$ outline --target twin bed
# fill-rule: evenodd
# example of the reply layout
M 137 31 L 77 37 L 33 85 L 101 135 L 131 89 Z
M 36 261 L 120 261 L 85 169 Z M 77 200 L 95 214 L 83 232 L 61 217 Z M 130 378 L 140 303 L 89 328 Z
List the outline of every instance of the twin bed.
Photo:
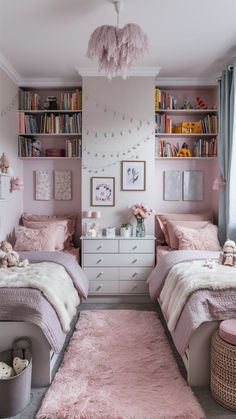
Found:
M 157 236 L 159 240 L 168 241 L 157 247 L 157 264 L 148 279 L 150 296 L 158 301 L 165 321 L 175 346 L 183 361 L 186 368 L 188 383 L 192 386 L 204 386 L 209 385 L 210 371 L 210 344 L 212 334 L 221 320 L 236 317 L 236 268 L 218 264 L 220 248 L 217 237 L 217 228 L 210 226 L 211 233 L 208 228 L 211 223 L 210 215 L 197 215 L 208 219 L 205 227 L 197 227 L 197 229 L 204 230 L 208 237 L 205 241 L 201 238 L 200 248 L 205 250 L 194 249 L 194 243 L 188 251 L 183 245 L 182 235 L 176 232 L 183 249 L 171 249 L 166 230 L 163 237 L 163 225 L 157 224 Z M 182 218 L 181 222 L 174 220 L 173 222 L 181 232 L 188 233 L 188 229 L 194 230 L 191 226 L 196 227 L 193 214 L 193 221 L 190 214 L 177 215 Z M 189 227 L 178 227 L 178 223 L 182 224 L 184 217 L 188 218 Z M 209 237 L 215 228 L 213 240 L 209 246 Z M 167 219 L 171 219 L 176 214 L 167 214 Z M 206 250 L 210 246 L 215 250 Z M 196 237 L 203 232 L 196 232 Z
M 57 251 L 53 248 L 49 250 L 33 251 L 19 251 L 19 239 L 16 246 L 21 260 L 27 258 L 31 264 L 25 267 L 15 267 L 8 269 L 0 269 L 0 352 L 12 346 L 12 341 L 18 337 L 27 336 L 31 338 L 33 359 L 32 384 L 36 387 L 41 387 L 50 384 L 52 376 L 52 372 L 59 354 L 72 330 L 78 315 L 78 306 L 81 300 L 86 298 L 88 293 L 88 281 L 78 262 L 75 251 L 68 252 L 68 248 Z M 44 230 L 52 229 L 55 234 L 58 225 L 54 220 L 52 224 L 46 219 L 47 226 L 42 226 L 42 220 L 36 230 L 37 246 L 44 244 L 47 250 L 45 243 L 45 234 L 49 233 Z M 68 223 L 60 224 L 60 238 L 68 242 L 69 237 L 70 241 L 74 231 L 71 227 L 71 218 L 67 217 L 70 230 L 68 235 Z M 22 244 L 26 235 L 26 240 L 24 246 L 28 246 L 27 235 L 35 235 L 31 228 L 27 232 L 27 228 L 21 227 L 23 233 Z M 62 236 L 61 225 L 65 225 L 66 234 Z M 58 235 L 55 243 L 58 244 Z M 42 233 L 40 237 L 40 228 Z

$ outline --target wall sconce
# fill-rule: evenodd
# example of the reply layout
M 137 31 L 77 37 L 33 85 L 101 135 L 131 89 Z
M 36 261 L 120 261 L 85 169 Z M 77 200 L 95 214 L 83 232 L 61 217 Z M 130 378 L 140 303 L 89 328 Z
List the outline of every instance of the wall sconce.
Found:
M 13 178 L 11 181 L 11 192 L 15 191 L 22 190 L 24 189 L 24 185 L 23 180 L 21 180 L 18 176 L 17 178 Z
M 215 190 L 220 191 L 218 190 L 223 190 L 225 187 L 226 183 L 222 178 L 218 178 L 214 180 L 212 185 L 212 189 Z

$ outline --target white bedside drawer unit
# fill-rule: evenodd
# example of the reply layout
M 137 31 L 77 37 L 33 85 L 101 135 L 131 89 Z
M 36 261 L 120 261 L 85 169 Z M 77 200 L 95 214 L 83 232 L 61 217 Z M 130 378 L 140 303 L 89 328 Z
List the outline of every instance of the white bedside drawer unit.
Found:
M 155 240 L 154 236 L 146 236 L 143 238 L 125 238 L 117 235 L 115 238 L 92 238 L 82 237 L 82 266 L 90 282 L 89 289 L 90 295 L 113 295 L 124 294 L 128 295 L 133 294 L 148 294 L 148 288 L 146 281 L 154 266 L 155 260 L 154 250 Z
M 84 253 L 118 253 L 118 240 L 107 240 L 103 239 L 99 240 L 98 239 L 90 240 L 86 239 L 88 240 L 84 240 Z
M 143 239 L 137 240 L 134 239 L 134 240 L 130 239 L 132 240 L 121 240 L 119 241 L 120 245 L 120 253 L 152 253 L 153 251 L 153 240 L 141 240 Z

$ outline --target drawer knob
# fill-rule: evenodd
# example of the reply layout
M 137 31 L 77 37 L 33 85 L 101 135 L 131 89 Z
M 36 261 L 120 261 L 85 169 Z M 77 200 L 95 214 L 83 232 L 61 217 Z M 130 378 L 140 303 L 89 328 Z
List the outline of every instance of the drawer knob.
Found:
M 132 250 L 136 250 L 137 249 L 137 245 L 135 245 L 132 249 Z
M 99 245 L 97 248 L 97 250 L 100 250 L 103 246 L 104 245 Z
M 139 274 L 136 272 L 134 272 L 132 276 L 133 277 L 137 276 Z
M 98 278 L 103 275 L 103 272 L 99 272 L 96 277 L 97 278 Z
M 102 262 L 103 259 L 101 257 L 99 260 L 98 259 L 96 263 L 99 264 L 101 262 Z
M 99 291 L 103 286 L 103 284 L 99 284 L 96 289 L 96 291 Z
M 132 264 L 136 263 L 138 260 L 139 259 L 134 259 L 132 262 Z
M 135 290 L 139 287 L 136 285 L 134 287 L 133 285 L 133 290 Z

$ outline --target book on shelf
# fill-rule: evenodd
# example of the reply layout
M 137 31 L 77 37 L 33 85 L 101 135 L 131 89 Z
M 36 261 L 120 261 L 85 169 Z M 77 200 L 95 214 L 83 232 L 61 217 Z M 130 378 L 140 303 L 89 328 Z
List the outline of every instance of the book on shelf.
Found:
M 20 135 L 19 140 L 19 157 L 43 157 L 45 152 L 45 157 L 65 157 L 74 158 L 81 157 L 82 144 L 81 139 L 77 138 L 71 138 L 65 140 L 65 148 L 47 148 L 43 153 L 42 147 L 42 143 L 38 139 L 25 137 Z
M 66 156 L 69 157 L 73 158 L 74 157 L 81 157 L 81 153 L 82 145 L 81 139 L 75 138 L 70 139 L 72 138 L 66 140 Z
M 156 133 L 172 133 L 172 119 L 170 118 L 166 115 L 156 114 L 155 117 L 155 121 Z
M 198 140 L 194 142 L 194 146 L 193 148 L 195 157 L 216 157 L 217 155 L 217 142 L 216 138 L 212 138 L 211 140 L 202 139 L 198 139 Z
M 177 156 L 179 149 L 179 144 L 175 145 L 163 139 L 159 138 L 158 138 L 155 143 L 155 156 L 159 158 L 164 157 L 177 157 Z
M 204 133 L 216 133 L 218 132 L 218 128 L 217 117 L 216 115 L 208 115 L 200 121 L 201 127 L 201 132 Z
M 75 92 L 62 92 L 60 98 L 60 108 L 63 110 L 81 110 L 82 108 L 82 91 L 78 89 L 76 89 Z
M 19 139 L 19 156 L 22 157 L 41 157 L 41 152 L 42 154 L 41 147 L 41 142 L 37 139 L 33 138 L 29 138 L 22 136 L 20 136 Z
M 157 87 L 155 89 L 155 109 L 156 111 L 163 110 L 167 109 L 170 110 L 176 109 L 177 104 L 177 100 L 174 97 L 174 96 L 165 91 L 162 90 Z
M 25 91 L 20 89 L 19 92 L 19 109 L 22 110 L 40 110 L 41 103 L 39 94 L 36 93 L 31 91 Z
M 58 114 L 54 113 L 46 114 L 42 114 L 39 118 L 34 115 L 28 114 L 23 113 L 25 112 L 19 112 L 19 132 L 22 134 L 34 134 L 38 133 L 45 134 L 59 134 L 76 133 L 81 134 L 82 130 L 82 117 L 80 113 L 71 115 L 67 114 Z

